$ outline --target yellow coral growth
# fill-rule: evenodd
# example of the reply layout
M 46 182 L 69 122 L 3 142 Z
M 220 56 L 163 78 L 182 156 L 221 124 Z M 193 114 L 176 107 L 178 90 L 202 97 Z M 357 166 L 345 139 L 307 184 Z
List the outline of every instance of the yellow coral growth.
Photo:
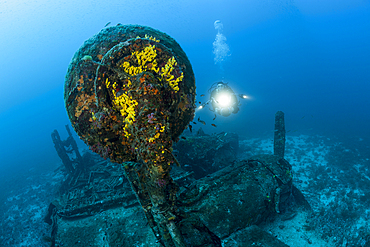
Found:
M 114 105 L 120 110 L 121 116 L 125 118 L 125 122 L 129 124 L 132 124 L 135 119 L 135 106 L 138 104 L 137 101 L 132 99 L 132 97 L 127 95 L 128 94 L 123 93 L 123 94 L 119 96 L 114 98 L 113 101 Z
M 130 75 L 134 76 L 143 72 L 141 66 L 140 67 L 130 66 L 130 63 L 126 61 L 127 62 L 125 62 L 120 66 L 124 68 L 124 71 Z
M 155 58 L 156 58 L 157 54 L 154 45 L 150 45 L 146 47 L 145 48 L 145 49 L 141 51 L 136 51 L 131 54 L 132 57 L 136 57 L 137 61 L 139 65 L 138 67 L 131 65 L 130 64 L 130 63 L 126 61 L 121 65 L 126 73 L 127 73 L 132 76 L 136 76 L 138 74 L 142 73 L 143 71 L 152 70 L 158 73 L 159 69 L 157 67 L 157 62 Z
M 171 75 L 172 72 L 174 68 L 174 66 L 177 66 L 177 63 L 174 57 L 174 56 L 168 60 L 165 66 L 166 67 L 162 67 L 161 72 L 161 78 L 166 80 L 174 91 L 175 90 L 177 92 L 179 90 L 178 83 L 182 81 L 183 79 L 183 71 L 181 74 L 177 79 L 174 79 L 174 75 Z
M 151 143 L 155 141 L 156 138 L 157 140 L 160 136 L 162 132 L 163 133 L 165 131 L 166 127 L 166 125 L 163 125 L 159 123 L 158 125 L 154 126 L 154 127 L 155 130 L 159 130 L 159 132 L 155 132 L 157 133 L 153 136 L 155 137 L 151 137 L 148 139 L 147 140 Z
M 146 34 L 145 33 L 145 38 L 148 39 L 149 39 L 156 42 L 160 42 L 161 41 L 155 38 L 156 37 L 149 36 Z
M 127 132 L 127 128 L 135 121 L 135 108 L 138 103 L 136 100 L 132 99 L 132 97 L 125 93 L 123 93 L 119 96 L 117 98 L 116 94 L 116 90 L 117 84 L 115 81 L 112 86 L 112 91 L 113 99 L 112 101 L 115 107 L 115 108 L 119 110 L 121 115 L 125 120 L 125 125 L 124 130 L 126 138 L 127 137 L 131 135 Z M 108 90 L 111 84 L 107 77 L 106 82 L 106 86 Z
M 176 93 L 179 89 L 178 83 L 183 80 L 183 73 L 177 78 L 175 80 L 175 76 L 171 74 L 177 64 L 177 62 L 174 56 L 169 58 L 165 66 L 159 69 L 156 58 L 157 57 L 157 53 L 155 45 L 149 45 L 140 51 L 136 51 L 131 53 L 131 57 L 135 57 L 139 66 L 135 66 L 131 65 L 128 61 L 123 62 L 121 65 L 125 72 L 132 76 L 135 76 L 145 71 L 151 70 L 161 75 L 161 79 L 166 81 L 174 91 L 175 89 Z M 157 42 L 159 41 L 146 35 L 145 38 L 148 38 Z

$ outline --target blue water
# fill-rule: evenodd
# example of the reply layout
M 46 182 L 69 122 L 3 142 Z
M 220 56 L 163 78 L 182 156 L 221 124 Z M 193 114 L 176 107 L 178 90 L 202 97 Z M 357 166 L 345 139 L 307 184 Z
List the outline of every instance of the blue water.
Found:
M 54 169 L 61 162 L 54 149 L 50 134 L 56 128 L 64 139 L 68 136 L 63 125 L 70 124 L 64 108 L 63 95 L 64 77 L 70 60 L 75 52 L 85 40 L 98 32 L 110 21 L 114 26 L 118 23 L 147 25 L 167 33 L 177 40 L 190 59 L 196 78 L 198 100 L 205 101 L 200 97 L 215 82 L 222 80 L 229 83 L 235 92 L 248 94 L 250 99 L 243 101 L 238 114 L 227 117 L 219 117 L 213 122 L 214 114 L 206 108 L 196 114 L 208 123 L 204 128 L 206 132 L 234 131 L 244 136 L 272 135 L 275 111 L 285 111 L 287 130 L 293 133 L 318 134 L 330 137 L 335 136 L 346 140 L 352 137 L 364 139 L 364 146 L 370 142 L 370 2 L 365 0 L 289 0 L 270 0 L 160 1 L 135 0 L 121 1 L 65 1 L 9 0 L 0 2 L 0 52 L 1 56 L 0 71 L 1 78 L 0 87 L 0 181 L 7 181 L 17 173 L 26 173 L 31 169 Z M 217 33 L 213 23 L 217 20 L 222 21 L 223 27 L 222 33 L 230 50 L 228 55 L 221 64 L 214 64 L 213 44 Z M 215 123 L 217 128 L 212 127 L 210 123 Z

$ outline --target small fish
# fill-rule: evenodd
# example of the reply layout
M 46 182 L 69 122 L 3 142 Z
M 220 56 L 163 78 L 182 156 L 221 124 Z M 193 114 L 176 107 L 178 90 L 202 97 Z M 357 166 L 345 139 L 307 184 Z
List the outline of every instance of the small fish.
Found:
M 202 95 L 199 96 L 201 97 L 206 96 L 204 95 L 206 94 L 202 94 Z
M 196 122 L 192 122 L 194 124 L 198 124 Z
M 189 124 L 189 129 L 191 133 L 192 131 L 192 125 Z
M 215 113 L 215 117 L 212 119 L 215 120 L 217 116 Z
M 112 22 L 108 22 L 104 27 L 106 27 L 110 25 L 111 23 Z
M 199 100 L 199 104 L 203 104 L 200 102 Z
M 182 136 L 181 138 L 185 140 L 186 140 L 186 137 Z
M 211 124 L 212 126 L 217 127 L 215 124 Z
M 200 121 L 200 117 L 198 117 L 198 122 L 203 123 L 201 124 L 206 125 L 205 121 L 201 120 Z
M 304 116 L 300 119 L 304 119 L 306 117 Z

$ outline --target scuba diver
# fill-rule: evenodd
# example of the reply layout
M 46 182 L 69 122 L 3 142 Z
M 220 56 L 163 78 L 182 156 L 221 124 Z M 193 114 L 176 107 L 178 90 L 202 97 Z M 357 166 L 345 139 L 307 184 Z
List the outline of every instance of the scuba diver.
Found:
M 240 94 L 239 95 L 235 94 L 233 90 L 226 83 L 222 82 L 215 82 L 208 91 L 210 94 L 210 99 L 205 103 L 201 105 L 198 109 L 202 109 L 206 105 L 210 104 L 212 108 L 211 110 L 220 115 L 226 117 L 230 116 L 232 113 L 235 114 L 239 111 L 240 102 L 237 96 L 246 99 L 247 97 L 246 95 Z
M 211 88 L 211 104 L 213 109 L 216 113 L 225 117 L 229 116 L 232 113 L 236 114 L 239 110 L 239 106 L 240 104 L 232 89 L 225 83 L 221 82 L 216 82 Z

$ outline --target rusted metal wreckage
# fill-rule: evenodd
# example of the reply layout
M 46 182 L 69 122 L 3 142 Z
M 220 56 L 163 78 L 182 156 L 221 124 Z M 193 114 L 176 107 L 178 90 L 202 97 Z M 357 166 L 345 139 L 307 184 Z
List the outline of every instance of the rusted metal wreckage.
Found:
M 78 186 L 69 187 L 50 206 L 47 221 L 52 224 L 52 246 L 161 246 L 221 246 L 221 242 L 234 232 L 261 222 L 271 215 L 281 211 L 293 192 L 291 166 L 283 157 L 284 153 L 285 138 L 283 114 L 279 112 L 276 117 L 274 155 L 263 155 L 244 160 L 236 161 L 238 142 L 237 137 L 231 138 L 224 133 L 213 136 L 197 136 L 179 141 L 179 137 L 194 116 L 195 88 L 194 76 L 189 61 L 179 45 L 168 35 L 148 27 L 128 25 L 119 25 L 105 29 L 85 42 L 72 59 L 66 78 L 65 91 L 65 101 L 67 112 L 73 127 L 82 140 L 95 152 L 112 161 L 88 166 L 75 181 Z M 201 152 L 185 156 L 187 144 L 192 141 L 205 144 Z M 179 163 L 174 154 L 176 146 L 181 163 L 189 163 L 188 167 L 176 167 Z M 193 168 L 201 166 L 210 161 L 210 166 L 203 166 L 202 173 Z M 270 239 L 277 246 L 285 246 Z M 142 220 L 144 214 L 147 224 Z M 195 164 L 195 157 L 199 163 Z

